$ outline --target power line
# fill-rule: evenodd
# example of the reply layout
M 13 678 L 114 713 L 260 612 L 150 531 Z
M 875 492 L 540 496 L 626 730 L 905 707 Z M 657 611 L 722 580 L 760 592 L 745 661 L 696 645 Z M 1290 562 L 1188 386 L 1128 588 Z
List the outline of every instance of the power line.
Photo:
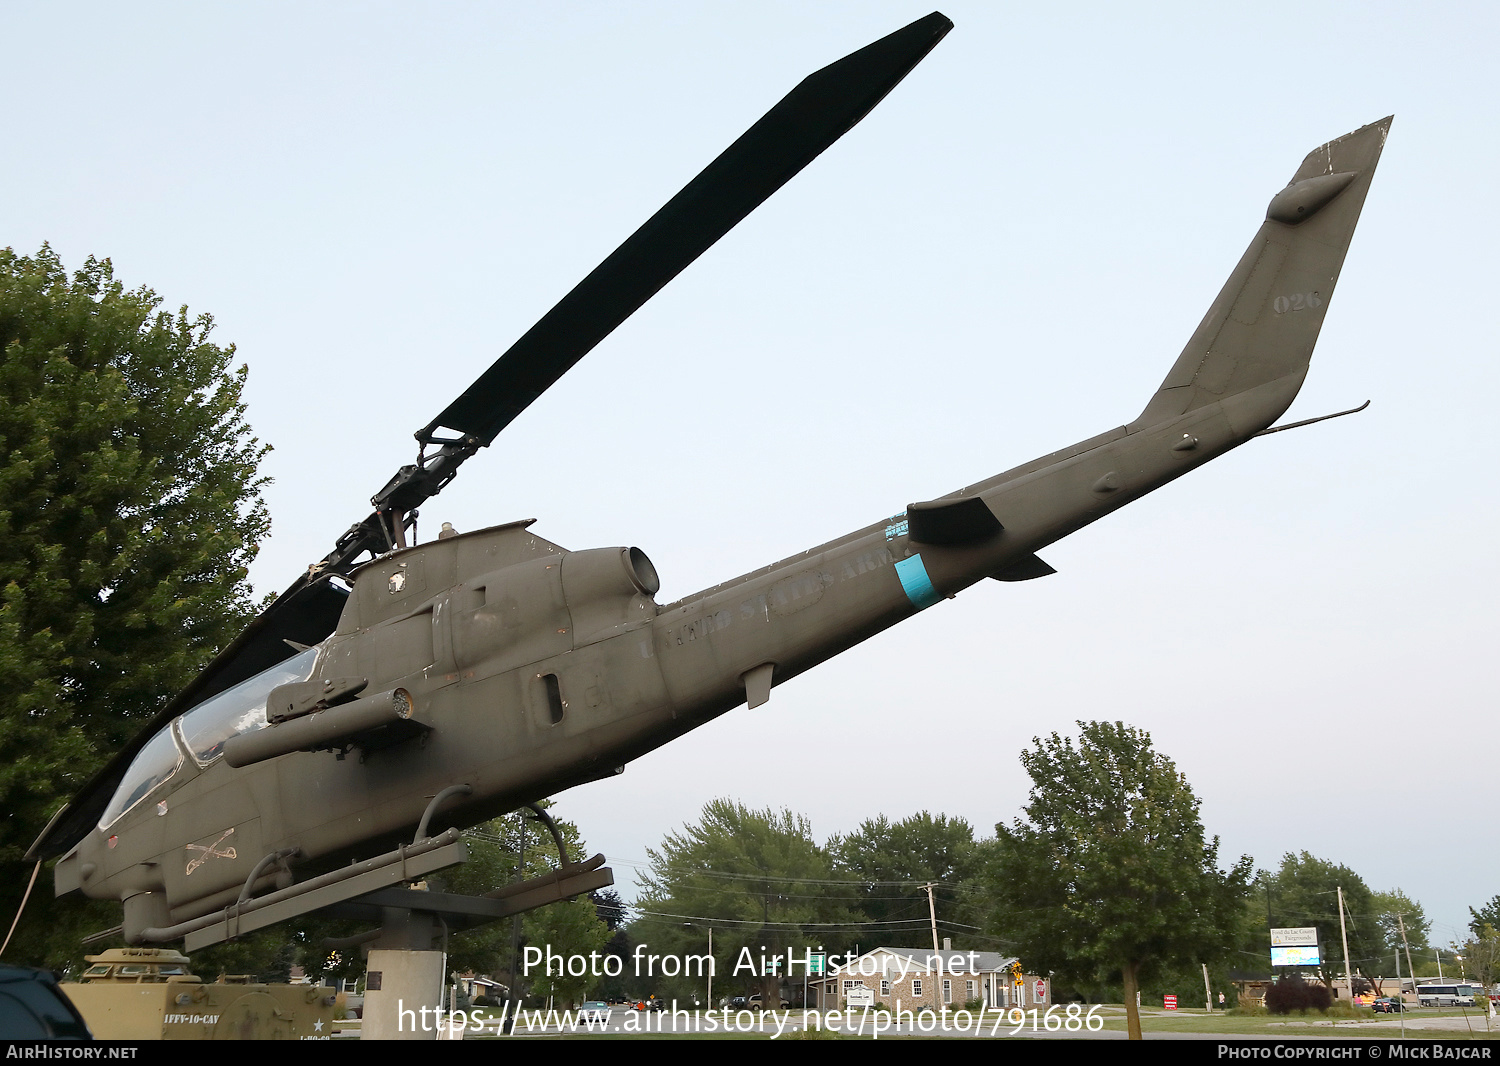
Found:
M 875 881 L 863 879 L 809 878 L 782 877 L 756 872 L 737 872 L 702 869 L 688 869 L 668 867 L 659 870 L 656 864 L 643 860 L 635 860 L 611 856 L 608 861 L 613 865 L 629 866 L 649 871 L 652 876 L 658 879 L 699 875 L 726 879 L 781 883 L 883 887 L 891 887 L 915 885 L 919 882 L 924 884 L 931 880 L 927 878 L 886 881 Z M 949 888 L 960 888 L 962 883 L 937 881 L 933 880 L 933 884 Z

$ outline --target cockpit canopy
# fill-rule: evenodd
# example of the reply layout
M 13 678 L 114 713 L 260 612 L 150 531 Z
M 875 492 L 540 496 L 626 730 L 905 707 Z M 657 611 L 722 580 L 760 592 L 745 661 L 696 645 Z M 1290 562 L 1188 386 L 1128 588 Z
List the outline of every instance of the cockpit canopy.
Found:
M 222 754 L 224 743 L 231 737 L 267 726 L 266 707 L 269 692 L 281 685 L 310 679 L 317 659 L 318 648 L 305 650 L 201 703 L 173 721 L 147 742 L 130 766 L 100 820 L 99 828 L 106 828 L 178 772 L 185 757 L 191 757 L 199 768 L 208 766 Z

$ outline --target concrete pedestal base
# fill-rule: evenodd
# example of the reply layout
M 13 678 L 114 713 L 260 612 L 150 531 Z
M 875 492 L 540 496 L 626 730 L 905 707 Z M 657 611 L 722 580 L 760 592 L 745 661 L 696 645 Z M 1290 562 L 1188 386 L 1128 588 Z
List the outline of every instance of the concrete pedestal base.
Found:
M 361 1039 L 394 1040 L 431 1040 L 439 1037 L 437 1009 L 442 1002 L 446 954 L 435 950 L 388 950 L 373 949 L 369 953 Z

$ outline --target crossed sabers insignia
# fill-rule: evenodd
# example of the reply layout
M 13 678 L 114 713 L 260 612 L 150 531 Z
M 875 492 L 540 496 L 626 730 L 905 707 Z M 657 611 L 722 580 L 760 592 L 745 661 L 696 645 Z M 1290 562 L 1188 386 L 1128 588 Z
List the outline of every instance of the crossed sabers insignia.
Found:
M 236 849 L 232 846 L 219 850 L 219 846 L 226 839 L 234 833 L 234 828 L 229 828 L 212 844 L 207 846 L 194 844 L 186 844 L 186 850 L 190 852 L 196 851 L 204 853 L 200 857 L 191 859 L 186 865 L 185 875 L 190 875 L 212 857 L 231 859 L 237 858 Z

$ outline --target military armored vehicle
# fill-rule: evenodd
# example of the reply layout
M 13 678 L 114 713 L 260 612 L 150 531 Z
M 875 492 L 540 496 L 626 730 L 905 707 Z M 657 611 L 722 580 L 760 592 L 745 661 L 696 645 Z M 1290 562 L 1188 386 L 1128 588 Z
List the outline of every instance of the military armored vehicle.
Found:
M 171 949 L 118 948 L 85 957 L 89 965 L 78 981 L 60 986 L 83 1016 L 95 1038 L 113 1040 L 223 1040 L 330 1039 L 334 1020 L 342 1014 L 339 995 L 330 986 L 251 983 L 248 978 L 226 978 L 209 983 L 192 974 L 188 957 Z

